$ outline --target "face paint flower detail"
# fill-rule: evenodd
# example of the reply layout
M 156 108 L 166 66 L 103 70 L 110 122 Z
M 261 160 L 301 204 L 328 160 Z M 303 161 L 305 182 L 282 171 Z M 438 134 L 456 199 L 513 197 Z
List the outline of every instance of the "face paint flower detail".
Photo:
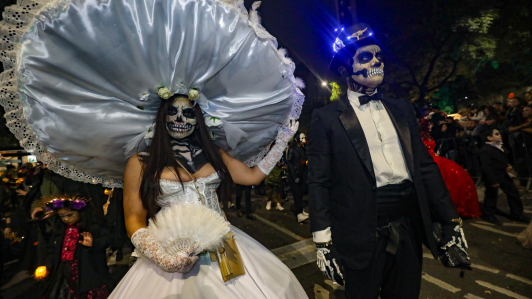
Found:
M 163 99 L 166 100 L 172 96 L 172 92 L 167 88 L 165 87 L 161 87 L 163 88 L 159 88 L 158 92 L 158 96 Z
M 194 101 L 198 99 L 199 98 L 199 94 L 198 90 L 194 89 L 190 89 L 189 92 L 188 96 L 189 100 Z

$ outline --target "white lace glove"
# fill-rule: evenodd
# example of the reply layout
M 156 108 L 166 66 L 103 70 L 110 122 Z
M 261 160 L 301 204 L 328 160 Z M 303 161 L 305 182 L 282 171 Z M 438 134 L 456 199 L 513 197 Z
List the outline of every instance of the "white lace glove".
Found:
M 180 251 L 175 255 L 168 254 L 160 244 L 156 241 L 155 237 L 151 234 L 147 228 L 141 228 L 132 235 L 131 240 L 136 249 L 140 251 L 145 256 L 153 261 L 162 269 L 167 272 L 175 272 L 186 273 L 192 270 L 195 264 L 199 260 L 199 256 L 190 256 L 198 250 L 198 246 L 193 246 Z
M 286 147 L 289 141 L 296 132 L 297 132 L 299 124 L 296 120 L 291 120 L 289 125 L 280 132 L 279 133 L 276 139 L 275 145 L 271 149 L 269 152 L 257 165 L 262 172 L 267 175 L 272 171 L 276 164 L 281 158 Z

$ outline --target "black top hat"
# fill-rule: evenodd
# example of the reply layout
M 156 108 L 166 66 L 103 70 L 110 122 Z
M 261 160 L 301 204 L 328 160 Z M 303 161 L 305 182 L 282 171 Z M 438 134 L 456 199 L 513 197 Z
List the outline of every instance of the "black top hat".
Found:
M 352 58 L 357 48 L 369 45 L 379 45 L 383 50 L 383 46 L 380 40 L 384 40 L 382 35 L 377 34 L 372 30 L 370 26 L 364 23 L 357 23 L 345 29 L 338 29 L 339 32 L 337 37 L 333 46 L 335 53 L 330 64 L 330 69 L 333 73 L 337 72 L 339 66 L 343 65 L 348 58 Z

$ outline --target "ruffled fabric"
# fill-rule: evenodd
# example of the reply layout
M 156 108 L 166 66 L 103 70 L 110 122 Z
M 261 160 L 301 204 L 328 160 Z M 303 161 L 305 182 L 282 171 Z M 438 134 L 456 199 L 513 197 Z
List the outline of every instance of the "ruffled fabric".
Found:
M 101 184 L 107 187 L 122 187 L 121 177 L 126 163 L 123 148 L 132 140 L 142 147 L 143 137 L 152 122 L 145 121 L 157 106 L 151 94 L 148 98 L 140 91 L 133 101 L 128 99 L 133 108 L 125 107 L 130 112 L 132 108 L 140 116 L 124 134 L 107 139 L 101 137 L 98 133 L 106 131 L 104 127 L 96 126 L 94 140 L 73 137 L 63 142 L 50 142 L 51 135 L 57 135 L 60 130 L 51 128 L 48 124 L 61 118 L 62 114 L 47 113 L 36 119 L 36 112 L 48 111 L 51 107 L 68 111 L 77 110 L 58 103 L 49 106 L 43 105 L 42 98 L 34 98 L 36 87 L 27 88 L 27 84 L 35 80 L 35 74 L 25 67 L 29 60 L 25 59 L 24 45 L 37 39 L 44 29 L 55 20 L 75 15 L 75 10 L 80 8 L 79 2 L 87 2 L 86 6 L 97 5 L 107 8 L 116 6 L 119 0 L 89 0 L 72 2 L 65 0 L 41 1 L 19 0 L 17 4 L 6 8 L 3 20 L 0 24 L 0 58 L 4 65 L 4 71 L 0 76 L 0 102 L 6 111 L 7 126 L 17 138 L 24 149 L 36 155 L 39 161 L 48 164 L 48 168 L 68 178 L 88 183 Z M 246 22 L 261 43 L 268 44 L 283 66 L 279 71 L 279 77 L 287 80 L 291 85 L 290 92 L 284 103 L 289 103 L 286 113 L 278 123 L 260 131 L 249 130 L 247 126 L 257 118 L 244 119 L 241 114 L 233 115 L 224 107 L 213 104 L 210 100 L 220 89 L 212 88 L 213 84 L 223 89 L 224 83 L 209 79 L 211 86 L 198 85 L 202 89 L 198 103 L 206 115 L 221 119 L 224 125 L 210 128 L 211 133 L 217 144 L 249 166 L 254 166 L 267 154 L 270 144 L 282 130 L 288 126 L 290 121 L 298 118 L 301 112 L 304 96 L 300 89 L 304 87 L 302 81 L 294 77 L 295 64 L 287 57 L 284 49 L 277 50 L 277 41 L 260 24 L 260 19 L 257 12 L 260 2 L 255 2 L 249 14 L 245 9 L 242 0 L 194 0 L 186 2 L 197 2 L 204 6 L 219 7 L 237 13 L 238 22 Z M 265 118 L 264 123 L 270 113 L 281 115 L 271 106 L 264 105 L 258 109 Z M 116 94 L 108 94 L 109 99 L 125 96 L 120 86 L 116 86 Z M 90 147 L 98 142 L 110 144 L 108 148 Z M 78 154 L 76 150 L 64 144 L 80 145 L 82 152 Z M 79 119 L 79 128 L 82 132 L 92 129 L 83 127 L 83 119 Z M 103 126 L 107 120 L 95 118 L 94 123 Z M 75 115 L 70 116 L 75 119 L 66 128 L 77 126 Z M 53 97 L 59 93 L 51 90 L 46 96 Z M 259 140 L 253 138 L 259 133 L 264 135 Z M 39 124 L 44 121 L 48 121 L 46 125 Z M 120 145 L 120 154 L 116 149 Z M 234 60 L 230 63 L 239 63 Z M 137 109 L 135 104 L 141 107 Z
M 477 218 L 481 215 L 481 211 L 475 184 L 467 172 L 458 164 L 448 159 L 435 155 L 434 151 L 436 144 L 434 140 L 432 139 L 423 138 L 423 142 L 436 163 L 438 164 L 439 168 L 446 186 L 450 193 L 452 200 L 461 218 Z

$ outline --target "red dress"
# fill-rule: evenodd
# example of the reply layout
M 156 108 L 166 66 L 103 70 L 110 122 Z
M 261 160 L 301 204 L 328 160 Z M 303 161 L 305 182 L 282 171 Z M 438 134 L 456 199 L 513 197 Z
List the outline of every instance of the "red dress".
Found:
M 450 193 L 452 201 L 454 202 L 459 214 L 463 218 L 478 218 L 481 214 L 480 207 L 475 185 L 468 173 L 459 165 L 448 159 L 435 155 L 434 150 L 436 146 L 434 139 L 424 137 L 423 142 L 436 163 L 437 163 L 445 183 Z

